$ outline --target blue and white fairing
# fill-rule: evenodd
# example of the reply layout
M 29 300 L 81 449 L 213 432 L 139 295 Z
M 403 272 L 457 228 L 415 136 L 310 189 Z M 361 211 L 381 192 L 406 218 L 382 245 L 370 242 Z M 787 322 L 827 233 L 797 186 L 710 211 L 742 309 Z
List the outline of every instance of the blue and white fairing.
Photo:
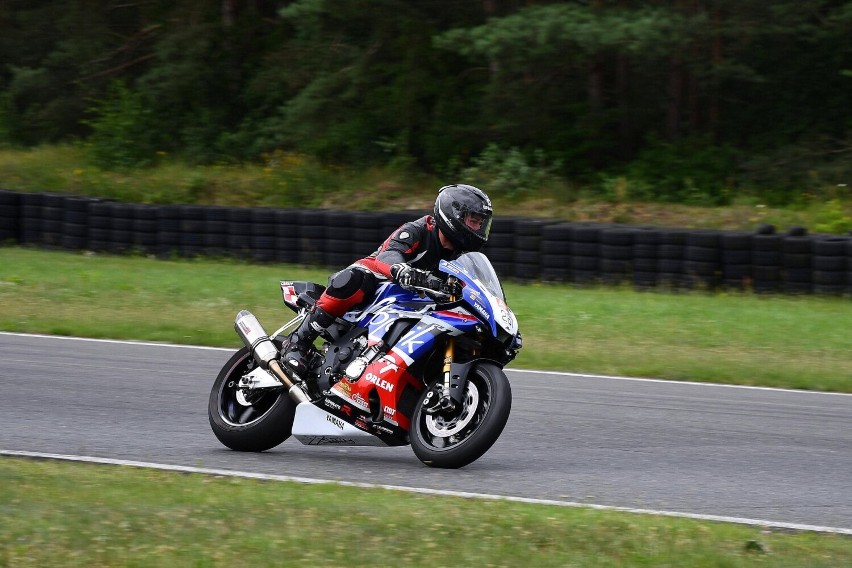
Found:
M 512 311 L 506 303 L 503 290 L 495 271 L 485 255 L 477 252 L 462 254 L 456 261 L 440 261 L 439 270 L 455 277 L 464 282 L 462 300 L 471 310 L 470 311 L 490 327 L 492 335 L 498 339 L 505 336 L 514 337 L 518 332 L 518 323 Z
M 433 324 L 435 319 L 443 322 L 446 331 L 452 330 L 451 335 L 468 332 L 470 328 L 485 324 L 495 338 L 504 343 L 518 335 L 518 321 L 506 303 L 501 284 L 487 257 L 480 252 L 463 253 L 457 260 L 440 262 L 439 270 L 460 280 L 463 284 L 461 297 L 456 307 L 451 310 L 435 311 L 435 301 L 406 290 L 389 281 L 379 286 L 373 303 L 362 311 L 352 312 L 343 317 L 362 327 L 368 327 L 371 336 L 381 338 L 391 323 L 400 316 L 406 317 L 418 316 Z

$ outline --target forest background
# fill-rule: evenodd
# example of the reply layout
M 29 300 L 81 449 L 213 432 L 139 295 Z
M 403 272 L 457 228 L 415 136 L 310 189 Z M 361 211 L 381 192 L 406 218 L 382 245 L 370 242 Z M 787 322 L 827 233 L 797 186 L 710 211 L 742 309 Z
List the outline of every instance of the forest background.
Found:
M 481 185 L 496 198 L 545 215 L 579 202 L 664 204 L 702 207 L 782 208 L 815 211 L 816 230 L 845 233 L 852 227 L 852 1 L 829 0 L 598 0 L 576 1 L 486 0 L 184 0 L 3 0 L 0 9 L 0 183 L 6 189 L 70 191 L 142 202 L 183 202 L 283 206 L 417 207 L 428 204 L 439 184 L 460 179 Z M 637 207 L 607 212 L 614 220 L 645 221 Z M 752 214 L 731 222 L 744 225 L 760 219 Z M 602 210 L 589 207 L 586 215 L 605 216 Z

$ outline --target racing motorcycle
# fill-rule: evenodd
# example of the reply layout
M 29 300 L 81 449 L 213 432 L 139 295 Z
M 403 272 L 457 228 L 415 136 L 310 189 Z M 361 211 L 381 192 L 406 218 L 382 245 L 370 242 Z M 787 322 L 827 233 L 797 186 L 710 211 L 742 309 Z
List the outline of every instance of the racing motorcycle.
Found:
M 506 301 L 501 284 L 486 255 L 472 251 L 452 261 L 441 261 L 438 272 L 430 276 L 425 286 L 404 288 L 393 282 L 382 282 L 371 305 L 344 314 L 321 334 L 322 347 L 312 347 L 307 371 L 302 378 L 281 362 L 281 351 L 289 331 L 301 322 L 325 288 L 312 282 L 281 281 L 283 303 L 298 314 L 269 337 L 254 315 L 243 309 L 236 317 L 235 330 L 245 345 L 225 363 L 211 390 L 208 407 L 209 421 L 216 436 L 226 447 L 240 451 L 266 451 L 293 437 L 304 445 L 371 446 L 397 446 L 410 444 L 416 456 L 429 467 L 460 468 L 478 459 L 496 442 L 508 419 L 512 402 L 511 387 L 502 368 L 515 357 L 522 344 L 517 321 Z

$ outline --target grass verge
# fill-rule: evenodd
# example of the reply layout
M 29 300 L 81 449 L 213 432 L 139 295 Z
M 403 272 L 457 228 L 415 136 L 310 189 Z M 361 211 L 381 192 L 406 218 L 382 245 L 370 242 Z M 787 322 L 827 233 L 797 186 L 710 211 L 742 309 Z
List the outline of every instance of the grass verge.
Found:
M 567 286 L 507 283 L 507 296 L 520 322 L 525 345 L 514 367 L 818 390 L 852 392 L 852 334 L 848 333 L 852 314 L 852 302 L 842 298 L 639 292 L 626 288 L 574 288 Z M 164 261 L 138 257 L 120 257 L 0 247 L 0 330 L 8 331 L 238 347 L 240 342 L 233 331 L 233 318 L 239 309 L 250 308 L 270 332 L 293 315 L 281 303 L 277 282 L 282 279 L 325 281 L 329 271 L 291 266 L 258 266 L 223 260 Z
M 118 467 L 0 458 L 0 565 L 21 567 L 66 566 L 511 566 L 551 566 L 834 567 L 852 564 L 852 539 L 843 536 L 805 533 L 774 533 L 760 528 L 685 519 L 495 501 L 416 495 L 387 490 L 366 491 L 332 485 L 309 486 Z
M 357 169 L 324 165 L 307 155 L 274 152 L 256 163 L 191 165 L 164 155 L 154 167 L 119 170 L 107 170 L 91 165 L 83 144 L 59 144 L 26 149 L 0 148 L 0 184 L 3 188 L 20 191 L 72 193 L 142 203 L 182 203 L 231 206 L 308 207 L 367 210 L 431 210 L 437 188 L 448 183 L 464 181 L 389 167 Z M 716 207 L 641 201 L 630 198 L 626 179 L 617 183 L 621 189 L 608 189 L 597 184 L 579 187 L 555 179 L 522 196 L 507 195 L 483 185 L 493 199 L 496 214 L 571 220 L 733 230 L 753 230 L 758 224 L 775 224 L 781 232 L 797 224 L 815 232 L 844 233 L 852 228 L 852 194 L 847 186 L 827 187 L 816 193 L 805 193 L 786 206 L 771 205 L 756 197 L 741 196 L 729 205 Z

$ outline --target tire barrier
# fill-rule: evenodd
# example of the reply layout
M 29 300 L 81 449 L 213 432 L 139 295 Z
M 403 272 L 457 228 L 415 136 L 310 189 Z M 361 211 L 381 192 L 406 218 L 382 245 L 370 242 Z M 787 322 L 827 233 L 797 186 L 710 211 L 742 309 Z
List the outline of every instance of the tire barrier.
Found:
M 493 219 L 489 239 L 482 251 L 489 257 L 497 273 L 506 278 L 515 278 L 515 244 L 517 219 L 513 217 L 497 217 Z
M 743 231 L 720 232 L 719 240 L 721 273 L 721 287 L 730 290 L 743 291 L 750 288 L 752 279 L 753 234 Z
M 21 205 L 22 195 L 15 192 L 0 190 L 0 244 L 5 243 L 21 243 L 21 227 L 20 223 L 21 213 Z
M 852 296 L 852 235 L 809 234 L 805 227 L 792 227 L 780 234 L 773 225 L 759 225 L 754 232 L 705 230 L 506 217 L 494 217 L 489 241 L 483 249 L 501 277 L 522 282 L 537 280 L 582 285 L 627 285 L 639 290 L 725 290 L 742 292 Z M 343 211 L 320 209 L 306 210 L 185 205 L 147 205 L 81 196 L 49 193 L 26 193 L 0 189 L 0 243 L 46 248 L 126 254 L 143 254 L 163 259 L 177 257 L 230 257 L 254 262 L 300 264 L 339 269 L 373 252 L 395 228 L 430 211 L 387 212 Z

